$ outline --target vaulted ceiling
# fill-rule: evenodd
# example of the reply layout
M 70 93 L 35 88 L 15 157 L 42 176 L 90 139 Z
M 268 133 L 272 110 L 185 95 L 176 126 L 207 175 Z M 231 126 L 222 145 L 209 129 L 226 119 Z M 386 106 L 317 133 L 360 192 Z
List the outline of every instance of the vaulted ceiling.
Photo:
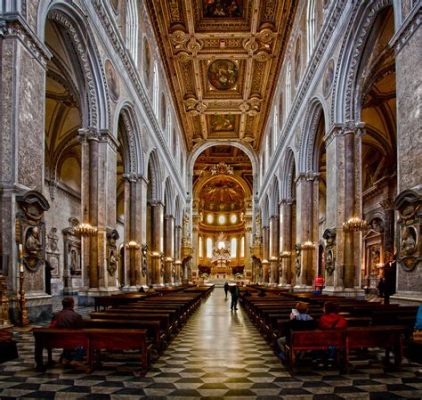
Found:
M 211 139 L 238 140 L 250 143 L 255 149 L 259 148 L 277 78 L 285 51 L 297 2 L 292 0 L 146 0 L 169 79 L 189 150 L 196 143 Z

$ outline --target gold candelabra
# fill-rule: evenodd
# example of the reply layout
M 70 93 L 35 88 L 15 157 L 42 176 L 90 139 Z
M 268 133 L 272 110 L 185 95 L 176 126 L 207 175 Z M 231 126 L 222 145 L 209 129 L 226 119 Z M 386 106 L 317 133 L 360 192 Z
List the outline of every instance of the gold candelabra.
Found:
M 23 248 L 22 244 L 19 244 L 19 300 L 18 298 L 19 306 L 19 318 L 18 325 L 22 327 L 29 325 L 29 322 L 27 314 L 26 302 L 24 286 L 24 280 L 25 276 L 24 276 L 23 253 Z
M 89 223 L 79 223 L 74 229 L 75 233 L 80 236 L 94 236 L 97 232 L 97 228 L 93 226 Z
M 366 229 L 368 225 L 366 221 L 361 219 L 360 217 L 352 217 L 347 220 L 347 222 L 343 223 L 343 227 L 345 230 L 358 232 L 356 231 L 362 231 Z

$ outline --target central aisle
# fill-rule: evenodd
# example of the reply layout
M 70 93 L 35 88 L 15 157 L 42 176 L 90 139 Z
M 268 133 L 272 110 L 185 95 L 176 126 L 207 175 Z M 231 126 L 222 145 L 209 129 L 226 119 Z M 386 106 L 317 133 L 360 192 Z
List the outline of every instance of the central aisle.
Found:
M 279 361 L 240 307 L 237 311 L 230 311 L 230 294 L 225 301 L 223 288 L 215 288 L 211 295 L 206 299 L 198 310 L 189 320 L 145 378 L 153 378 L 157 384 L 156 390 L 149 387 L 144 389 L 145 394 L 149 396 L 164 396 L 168 395 L 185 397 L 190 396 L 213 397 L 234 396 L 238 397 L 275 396 L 280 393 L 280 386 L 274 383 L 276 379 L 290 374 L 281 366 Z

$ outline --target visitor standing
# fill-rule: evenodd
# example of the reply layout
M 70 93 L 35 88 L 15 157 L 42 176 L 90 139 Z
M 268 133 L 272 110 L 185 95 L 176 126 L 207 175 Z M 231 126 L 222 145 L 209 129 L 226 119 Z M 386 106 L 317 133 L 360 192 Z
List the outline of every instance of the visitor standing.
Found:
M 226 281 L 224 285 L 225 299 L 227 299 L 227 297 L 229 289 L 229 285 L 227 281 Z
M 235 286 L 232 286 L 230 291 L 231 293 L 231 310 L 237 310 L 237 305 L 240 292 L 239 286 L 237 285 L 233 285 Z

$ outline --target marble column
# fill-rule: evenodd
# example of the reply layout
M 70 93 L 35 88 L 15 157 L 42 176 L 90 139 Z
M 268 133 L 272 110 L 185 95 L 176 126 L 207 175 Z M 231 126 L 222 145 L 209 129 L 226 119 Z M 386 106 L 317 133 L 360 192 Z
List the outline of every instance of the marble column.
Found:
M 174 283 L 173 265 L 174 259 L 174 232 L 175 232 L 174 228 L 175 218 L 171 215 L 166 215 L 164 218 L 164 254 L 165 260 L 164 279 L 164 283 L 169 285 L 173 285 Z
M 279 218 L 276 214 L 270 217 L 269 228 L 269 234 L 270 238 L 269 245 L 269 250 L 270 272 L 270 278 L 269 283 L 272 285 L 278 285 L 278 270 L 279 236 Z
M 284 287 L 290 287 L 291 283 L 291 276 L 292 254 L 292 232 L 291 228 L 292 224 L 292 201 L 284 199 L 280 204 L 280 246 L 281 268 L 281 273 L 279 279 L 279 284 Z
M 384 255 L 383 260 L 388 262 L 394 254 L 394 202 L 390 199 L 384 199 L 380 204 L 384 211 L 384 230 L 383 235 L 384 251 Z
M 163 252 L 163 235 L 164 221 L 163 217 L 164 213 L 164 207 L 162 203 L 157 202 L 151 204 L 151 247 L 151 283 L 154 285 L 163 285 L 163 277 L 162 270 L 161 259 Z
M 344 290 L 351 292 L 358 290 L 360 285 L 361 239 L 361 232 L 348 229 L 346 223 L 351 217 L 362 217 L 361 178 L 361 137 L 364 133 L 363 124 L 357 124 L 350 122 L 343 125 L 335 125 L 326 137 L 326 144 L 327 164 L 336 167 L 327 169 L 327 193 L 332 193 L 332 196 L 327 196 L 326 226 L 336 228 L 336 246 L 334 272 L 326 275 L 326 291 L 339 292 Z
M 413 190 L 421 186 L 422 165 L 420 161 L 422 152 L 421 111 L 422 63 L 422 10 L 420 2 L 414 0 L 412 9 L 409 2 L 401 2 L 409 8 L 409 13 L 398 28 L 396 33 L 389 43 L 395 50 L 397 118 L 397 179 L 398 185 L 397 198 L 406 191 Z M 397 269 L 397 290 L 394 299 L 412 298 L 421 303 L 422 281 L 422 270 L 419 266 L 410 271 L 401 264 Z M 399 221 L 396 221 L 396 235 L 397 241 L 396 248 L 400 251 L 400 240 L 403 229 Z M 419 237 L 418 249 L 421 249 Z
M 297 183 L 297 213 L 298 217 L 296 221 L 296 243 L 301 246 L 300 259 L 300 273 L 296 280 L 295 287 L 299 289 L 308 289 L 312 288 L 312 281 L 316 265 L 315 234 L 316 230 L 315 223 L 315 211 L 316 213 L 314 187 L 317 180 L 317 174 L 313 173 L 299 175 Z
M 0 245 L 3 267 L 11 300 L 10 305 L 11 313 L 16 307 L 14 298 L 19 288 L 16 237 L 16 213 L 18 209 L 16 197 L 29 190 L 35 190 L 48 196 L 44 187 L 45 98 L 46 88 L 46 64 L 51 55 L 47 48 L 22 21 L 22 16 L 13 13 L 18 12 L 16 2 L 3 2 L 0 12 L 8 12 L 7 19 L 3 19 L 0 31 L 0 159 L 0 218 L 1 222 L 0 237 Z M 26 292 L 28 312 L 31 321 L 36 320 L 43 312 L 47 314 L 51 313 L 51 297 L 45 293 L 45 278 L 40 274 L 40 278 L 31 284 L 31 289 Z M 31 277 L 31 273 L 25 270 L 25 278 Z
M 263 250 L 262 271 L 263 269 L 262 278 L 263 283 L 268 284 L 269 282 L 269 241 L 270 235 L 269 226 L 264 226 L 262 229 L 262 237 L 263 247 L 262 252 Z
M 174 247 L 175 269 L 175 284 L 177 285 L 181 284 L 181 256 L 182 230 L 182 226 L 180 225 L 176 225 L 174 231 Z
M 125 183 L 125 200 L 124 198 L 125 206 L 125 232 L 124 243 L 136 242 L 139 247 L 130 248 L 126 248 L 125 253 L 125 267 L 127 276 L 125 281 L 127 290 L 136 290 L 138 286 L 146 284 L 146 281 L 141 272 L 142 262 L 140 247 L 142 243 L 142 219 L 140 218 L 142 215 L 142 198 L 141 194 L 142 188 L 142 183 L 140 178 L 134 174 L 130 174 L 128 175 L 124 175 Z

